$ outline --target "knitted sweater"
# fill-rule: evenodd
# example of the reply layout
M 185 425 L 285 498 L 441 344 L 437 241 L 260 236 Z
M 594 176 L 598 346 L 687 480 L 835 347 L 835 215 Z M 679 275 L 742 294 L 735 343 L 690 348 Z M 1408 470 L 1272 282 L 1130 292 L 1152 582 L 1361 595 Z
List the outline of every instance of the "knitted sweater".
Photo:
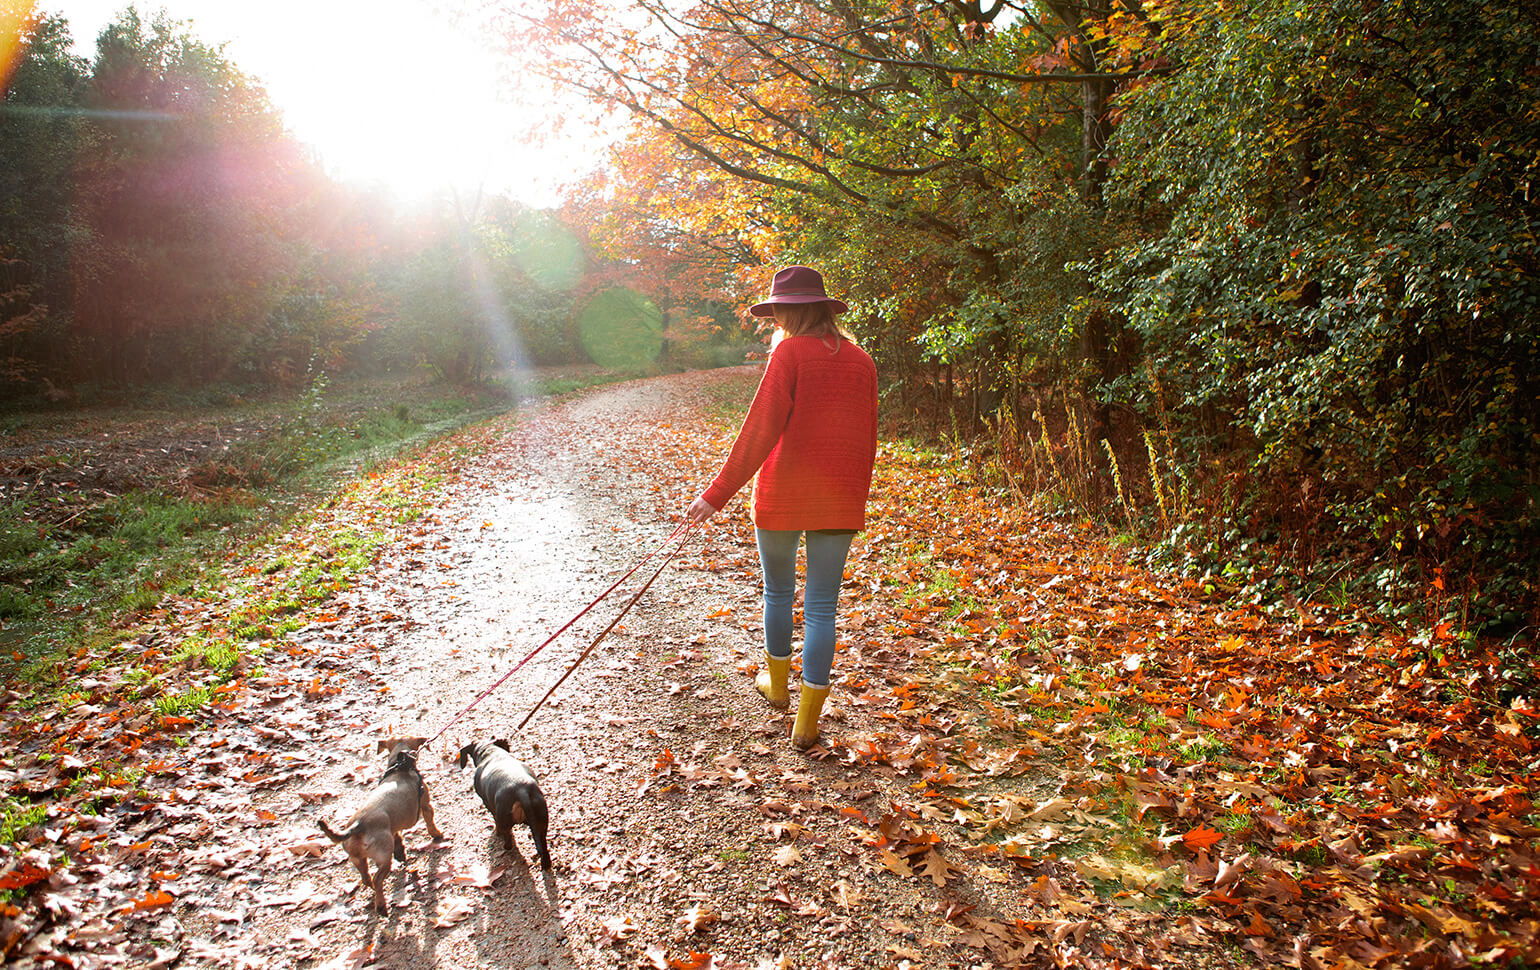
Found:
M 751 503 L 753 523 L 764 530 L 859 530 L 865 525 L 865 510 L 875 458 L 877 431 L 877 376 L 873 359 L 852 342 L 841 339 L 836 353 L 818 336 L 785 337 L 772 353 L 754 399 L 725 464 L 702 498 L 718 510 L 757 472 Z

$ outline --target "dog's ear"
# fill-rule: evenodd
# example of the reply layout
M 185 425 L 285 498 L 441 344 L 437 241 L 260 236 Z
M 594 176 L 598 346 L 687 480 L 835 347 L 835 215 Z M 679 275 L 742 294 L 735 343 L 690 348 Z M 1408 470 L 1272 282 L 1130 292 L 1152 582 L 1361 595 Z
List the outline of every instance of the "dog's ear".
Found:
M 494 744 L 502 749 L 511 753 L 510 745 L 508 741 L 503 739 L 495 739 Z
M 460 748 L 457 761 L 457 765 L 462 768 L 466 766 L 467 762 L 470 758 L 475 744 L 468 744 Z
M 390 750 L 393 746 L 395 739 L 389 738 L 378 740 L 376 751 L 378 753 Z
M 428 742 L 428 738 L 415 736 L 397 739 L 396 743 L 401 746 L 411 750 L 415 751 Z

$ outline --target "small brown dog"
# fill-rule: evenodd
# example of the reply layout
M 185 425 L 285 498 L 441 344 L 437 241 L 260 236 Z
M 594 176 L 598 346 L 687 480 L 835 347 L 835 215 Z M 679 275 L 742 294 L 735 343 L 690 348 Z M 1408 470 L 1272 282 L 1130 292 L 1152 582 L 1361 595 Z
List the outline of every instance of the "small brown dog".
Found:
M 427 789 L 416 766 L 416 751 L 429 739 L 418 737 L 385 739 L 378 742 L 377 750 L 389 751 L 389 759 L 383 777 L 341 833 L 334 832 L 323 819 L 319 826 L 331 840 L 342 845 L 360 873 L 364 886 L 373 888 L 373 905 L 380 913 L 389 910 L 382 887 L 392 867 L 392 858 L 405 863 L 405 852 L 400 833 L 412 827 L 421 817 L 435 842 L 444 838 L 434 822 Z M 368 865 L 369 860 L 375 864 L 375 873 L 371 882 Z

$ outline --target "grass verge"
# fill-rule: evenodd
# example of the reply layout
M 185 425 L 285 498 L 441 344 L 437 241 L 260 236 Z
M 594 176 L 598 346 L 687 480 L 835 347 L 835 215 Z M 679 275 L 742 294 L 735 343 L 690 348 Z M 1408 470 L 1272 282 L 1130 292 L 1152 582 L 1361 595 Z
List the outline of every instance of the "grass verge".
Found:
M 110 640 L 173 597 L 194 595 L 211 584 L 233 557 L 253 554 L 283 526 L 331 499 L 340 488 L 389 457 L 469 423 L 507 412 L 516 405 L 507 391 L 493 386 L 472 389 L 375 382 L 365 388 L 314 386 L 298 397 L 240 407 L 163 404 L 138 411 L 121 408 L 102 418 L 100 436 L 114 447 L 80 454 L 69 430 L 79 415 L 56 415 L 64 434 L 56 444 L 47 440 L 46 416 L 27 416 L 33 446 L 13 476 L 0 507 L 0 670 L 8 680 L 36 680 L 61 658 Z M 359 568 L 373 547 L 362 537 L 345 533 L 327 537 L 338 553 L 324 566 L 312 564 L 291 584 L 297 589 L 321 588 L 342 571 Z M 248 618 L 255 627 L 269 622 L 284 606 L 271 603 Z M 207 427 L 227 428 L 217 446 L 208 447 Z M 101 486 L 83 489 L 79 480 L 93 474 Z M 169 465 L 162 456 L 181 450 L 186 458 Z M 218 660 L 221 651 L 213 644 L 208 655 Z

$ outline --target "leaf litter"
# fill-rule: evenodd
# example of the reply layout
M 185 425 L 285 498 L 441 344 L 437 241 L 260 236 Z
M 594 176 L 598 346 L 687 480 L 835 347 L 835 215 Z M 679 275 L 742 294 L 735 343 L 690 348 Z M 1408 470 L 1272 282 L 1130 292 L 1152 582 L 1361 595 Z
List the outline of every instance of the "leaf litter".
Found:
M 949 458 L 884 444 L 868 530 L 852 549 L 828 729 L 810 758 L 787 749 L 787 720 L 756 705 L 757 562 L 741 501 L 719 515 L 591 663 L 609 675 L 556 698 L 519 740 L 553 803 L 554 882 L 503 855 L 447 744 L 508 731 L 564 663 L 538 662 L 529 683 L 487 701 L 423 763 L 449 844 L 434 848 L 416 828 L 390 886 L 394 917 L 373 918 L 340 851 L 316 838 L 315 817 L 342 818 L 378 775 L 369 747 L 382 728 L 433 729 L 522 654 L 516 646 L 553 627 L 642 545 L 617 537 L 670 524 L 725 453 L 733 428 L 699 416 L 701 403 L 746 404 L 753 375 L 729 372 L 644 382 L 469 430 L 372 475 L 274 546 L 275 568 L 231 564 L 237 588 L 173 602 L 114 646 L 61 664 L 70 692 L 40 700 L 12 686 L 2 700 L 9 738 L 0 776 L 12 801 L 47 807 L 0 869 L 0 945 L 17 965 L 401 966 L 496 965 L 499 959 L 569 966 L 866 966 L 875 952 L 913 965 L 1435 967 L 1537 960 L 1536 699 L 1505 694 L 1487 644 L 1369 624 L 1313 603 L 1287 617 L 1213 598 L 1194 583 L 1142 573 L 1092 529 L 1001 506 L 979 470 Z M 229 635 L 248 606 L 337 549 L 324 539 L 350 528 L 389 530 L 394 538 L 370 568 L 295 605 L 301 623 L 256 630 L 233 667 L 213 670 L 185 646 Z M 175 713 L 155 700 L 195 689 L 202 705 Z M 540 560 L 518 540 L 533 535 L 549 547 Z M 544 569 L 560 581 L 519 587 Z

